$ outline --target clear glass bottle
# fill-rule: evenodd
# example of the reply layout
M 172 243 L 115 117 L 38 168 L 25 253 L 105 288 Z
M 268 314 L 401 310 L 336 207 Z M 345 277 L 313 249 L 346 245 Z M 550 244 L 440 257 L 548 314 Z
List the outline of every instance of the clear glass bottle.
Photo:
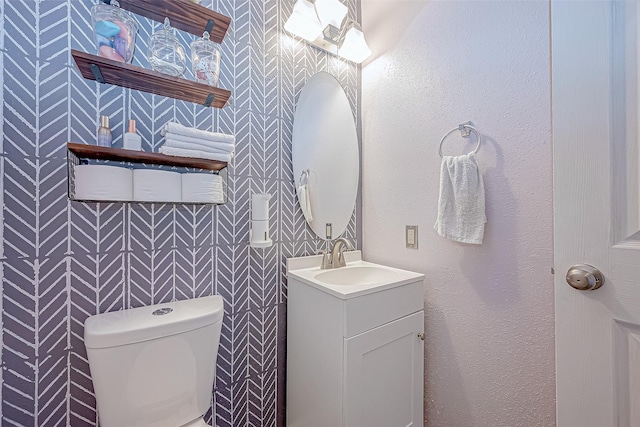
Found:
M 221 56 L 218 44 L 210 40 L 210 33 L 204 32 L 203 37 L 191 43 L 190 48 L 191 52 L 192 68 L 195 80 L 213 86 L 217 86 L 219 77 L 220 65 L 220 60 Z
M 98 146 L 111 147 L 112 141 L 112 133 L 109 127 L 109 117 L 102 114 L 99 129 L 98 127 L 97 144 Z
M 186 56 L 185 51 L 182 45 L 174 34 L 170 26 L 169 19 L 165 17 L 163 28 L 153 34 L 150 38 L 148 48 L 148 60 L 153 70 L 173 76 L 181 76 L 186 68 Z

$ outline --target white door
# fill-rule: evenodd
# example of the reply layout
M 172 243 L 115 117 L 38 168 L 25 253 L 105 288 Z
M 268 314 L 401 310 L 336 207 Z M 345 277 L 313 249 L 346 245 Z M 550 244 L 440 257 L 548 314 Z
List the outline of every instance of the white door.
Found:
M 344 427 L 417 427 L 423 425 L 423 365 L 424 343 L 419 335 L 424 331 L 424 311 L 410 315 L 345 340 L 344 407 Z
M 638 38 L 639 2 L 581 1 L 552 1 L 552 71 L 554 166 L 555 264 L 557 398 L 558 427 L 640 427 L 640 212 L 639 133 Z M 589 264 L 601 270 L 605 279 L 603 286 L 594 291 L 575 290 L 566 283 L 565 275 L 571 266 L 579 263 Z

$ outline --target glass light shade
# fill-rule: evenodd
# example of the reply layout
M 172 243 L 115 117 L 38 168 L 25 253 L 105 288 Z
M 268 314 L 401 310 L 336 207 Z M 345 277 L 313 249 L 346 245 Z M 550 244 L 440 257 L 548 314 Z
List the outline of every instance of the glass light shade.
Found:
M 343 21 L 348 12 L 348 8 L 338 0 L 316 0 L 315 4 L 316 6 L 318 15 L 323 29 L 328 25 L 332 25 L 338 28 L 340 28 Z
M 321 24 L 318 20 L 315 9 L 314 4 L 306 0 L 297 0 L 292 13 L 288 20 L 286 22 L 284 27 L 287 31 L 308 41 L 313 41 L 321 34 L 324 27 Z
M 346 59 L 357 63 L 361 63 L 371 55 L 371 51 L 366 42 L 363 32 L 355 26 L 352 26 L 346 33 L 343 41 L 338 51 L 338 55 Z

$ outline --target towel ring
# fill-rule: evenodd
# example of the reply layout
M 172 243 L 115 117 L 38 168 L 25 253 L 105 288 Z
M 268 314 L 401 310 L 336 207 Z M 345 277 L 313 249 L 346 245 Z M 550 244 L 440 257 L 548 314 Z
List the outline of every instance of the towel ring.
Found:
M 449 135 L 458 130 L 463 132 L 463 137 L 466 130 L 468 136 L 470 130 L 470 132 L 474 133 L 477 139 L 477 143 L 476 147 L 472 153 L 475 154 L 478 152 L 481 144 L 481 136 L 474 126 L 464 123 L 466 124 L 462 124 L 446 133 L 441 139 L 438 152 L 441 158 L 443 157 L 442 151 L 442 147 L 445 140 Z

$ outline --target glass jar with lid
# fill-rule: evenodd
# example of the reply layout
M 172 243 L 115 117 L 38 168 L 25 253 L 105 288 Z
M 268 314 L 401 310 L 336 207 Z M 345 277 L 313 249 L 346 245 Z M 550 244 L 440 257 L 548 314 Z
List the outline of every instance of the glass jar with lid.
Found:
M 102 3 L 95 4 L 91 10 L 91 20 L 94 34 L 94 38 L 99 56 L 125 63 L 131 63 L 133 56 L 135 45 L 135 40 L 138 29 L 138 25 L 135 19 L 126 12 L 122 10 L 116 0 L 112 0 L 110 5 Z
M 221 56 L 218 44 L 210 40 L 210 34 L 204 31 L 203 38 L 194 41 L 190 44 L 192 65 L 192 69 L 195 80 L 213 86 L 217 86 L 219 77 Z
M 165 17 L 163 28 L 153 34 L 150 38 L 148 48 L 148 60 L 152 69 L 159 72 L 173 76 L 181 76 L 186 68 L 186 56 L 184 48 L 174 33 L 170 26 L 169 19 Z

